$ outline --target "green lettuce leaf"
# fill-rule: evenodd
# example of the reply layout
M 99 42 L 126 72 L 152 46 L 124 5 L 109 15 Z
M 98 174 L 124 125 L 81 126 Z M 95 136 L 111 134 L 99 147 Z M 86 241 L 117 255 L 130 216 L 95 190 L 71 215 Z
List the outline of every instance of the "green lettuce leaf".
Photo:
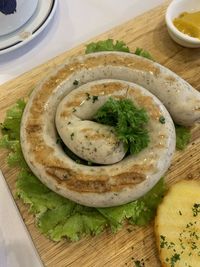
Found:
M 177 125 L 175 125 L 176 135 L 176 148 L 179 150 L 184 150 L 187 146 L 189 143 L 191 139 L 191 133 L 190 128 L 187 128 L 183 126 Z
M 2 125 L 1 123 L 1 130 L 4 135 L 8 135 L 9 139 L 12 140 L 19 140 L 20 134 L 20 127 L 19 127 L 22 115 L 26 104 L 24 100 L 22 99 L 21 99 L 17 101 L 17 102 L 12 108 L 7 111 L 5 120 L 4 121 Z
M 95 52 L 108 51 L 118 51 L 127 52 L 129 53 L 130 51 L 127 45 L 122 41 L 118 41 L 118 39 L 115 43 L 113 39 L 109 39 L 105 40 L 96 42 L 93 42 L 87 45 L 86 44 L 86 48 L 85 53 L 87 54 Z
M 151 54 L 147 51 L 141 48 L 136 48 L 135 52 L 133 53 L 139 56 L 141 56 L 154 61 L 154 60 Z
M 85 53 L 87 54 L 96 52 L 107 51 L 119 51 L 124 52 L 131 53 L 129 48 L 124 41 L 115 41 L 112 39 L 106 39 L 108 40 L 103 40 L 96 42 L 89 43 L 86 47 Z M 148 51 L 138 47 L 135 51 L 134 54 L 144 57 L 151 60 L 154 60 L 152 56 Z
M 98 208 L 98 210 L 103 216 L 107 218 L 110 224 L 112 231 L 116 232 L 116 231 L 122 227 L 125 220 L 128 219 L 129 222 L 140 226 L 147 225 L 151 220 L 154 217 L 156 209 L 158 205 L 161 201 L 165 191 L 164 181 L 163 177 L 146 195 L 142 197 L 137 200 L 121 206 L 106 208 Z
M 84 215 L 77 213 L 71 215 L 66 219 L 64 224 L 58 224 L 55 229 L 51 231 L 50 236 L 51 239 L 55 241 L 60 241 L 64 236 L 72 241 L 77 241 L 83 237 L 89 235 L 96 235 L 102 232 L 106 226 L 106 219 L 97 212 L 92 212 L 94 213 L 89 213 Z

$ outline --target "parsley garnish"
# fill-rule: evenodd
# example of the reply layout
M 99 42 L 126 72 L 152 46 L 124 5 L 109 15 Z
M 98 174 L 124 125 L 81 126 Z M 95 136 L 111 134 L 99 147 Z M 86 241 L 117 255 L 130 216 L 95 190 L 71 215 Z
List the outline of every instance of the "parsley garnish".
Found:
M 123 141 L 127 149 L 132 154 L 136 154 L 146 147 L 147 147 L 150 140 L 149 138 L 149 134 L 146 128 L 149 119 L 146 111 L 142 108 L 138 108 L 133 104 L 131 100 L 126 99 L 118 100 L 112 98 L 108 98 L 110 99 L 99 109 L 94 117 L 94 120 L 100 123 L 112 126 L 114 126 L 116 134 L 120 141 Z

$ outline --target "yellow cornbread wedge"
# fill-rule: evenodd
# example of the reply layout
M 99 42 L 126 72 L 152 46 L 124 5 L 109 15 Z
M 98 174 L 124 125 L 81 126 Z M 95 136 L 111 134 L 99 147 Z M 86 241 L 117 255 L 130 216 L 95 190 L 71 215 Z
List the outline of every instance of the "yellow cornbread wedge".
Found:
M 157 215 L 155 221 L 155 228 L 156 240 L 159 252 L 160 259 L 163 267 L 200 267 L 200 181 L 190 180 L 182 180 L 171 187 L 158 208 Z
M 176 28 L 180 31 L 192 37 L 199 38 L 200 40 L 200 12 L 196 12 L 192 13 L 184 12 L 177 18 L 175 18 L 173 22 Z

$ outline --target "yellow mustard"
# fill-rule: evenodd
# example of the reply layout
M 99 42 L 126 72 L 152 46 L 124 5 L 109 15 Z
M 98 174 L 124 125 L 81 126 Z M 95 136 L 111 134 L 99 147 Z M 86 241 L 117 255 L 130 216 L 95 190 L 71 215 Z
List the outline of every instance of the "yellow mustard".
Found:
M 200 40 L 200 11 L 191 13 L 185 12 L 179 15 L 179 17 L 175 18 L 173 21 L 174 24 L 177 29 L 185 34 L 186 34 L 192 37 L 199 38 Z

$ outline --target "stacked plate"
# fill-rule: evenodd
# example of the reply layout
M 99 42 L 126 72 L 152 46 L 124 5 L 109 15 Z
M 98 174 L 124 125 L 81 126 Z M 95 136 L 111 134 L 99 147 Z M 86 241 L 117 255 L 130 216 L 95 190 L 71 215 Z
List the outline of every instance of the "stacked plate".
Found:
M 5 0 L 0 0 L 0 54 L 6 53 L 19 47 L 30 41 L 40 33 L 47 25 L 53 16 L 55 12 L 57 4 L 57 0 Z

